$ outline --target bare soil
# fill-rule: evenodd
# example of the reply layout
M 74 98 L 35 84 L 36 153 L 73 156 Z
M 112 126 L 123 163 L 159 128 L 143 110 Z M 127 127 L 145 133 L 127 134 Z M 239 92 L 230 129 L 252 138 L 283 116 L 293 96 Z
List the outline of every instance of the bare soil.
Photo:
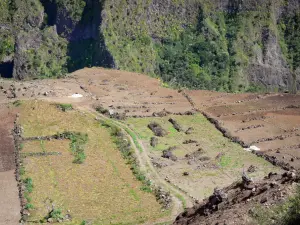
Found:
M 8 107 L 0 104 L 0 168 L 0 225 L 17 225 L 20 218 L 20 204 L 17 185 L 17 182 L 15 178 L 15 164 L 14 143 L 13 136 L 11 135 L 14 125 L 14 121 L 16 117 L 16 111 L 6 108 Z
M 300 95 L 278 94 L 223 94 L 219 93 L 203 92 L 203 97 L 200 91 L 192 91 L 188 93 L 194 102 L 195 106 L 216 120 L 229 132 L 231 136 L 237 137 L 242 141 L 248 145 L 254 145 L 260 148 L 262 152 L 277 159 L 287 164 L 296 169 L 300 169 L 300 145 Z

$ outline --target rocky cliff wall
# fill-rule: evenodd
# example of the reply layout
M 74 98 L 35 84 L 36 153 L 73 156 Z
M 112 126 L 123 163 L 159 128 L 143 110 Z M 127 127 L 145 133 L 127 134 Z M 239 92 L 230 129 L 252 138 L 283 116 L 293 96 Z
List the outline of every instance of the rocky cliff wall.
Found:
M 13 63 L 13 76 L 20 79 L 28 77 L 49 77 L 62 75 L 68 71 L 72 71 L 87 66 L 113 67 L 136 72 L 141 72 L 160 77 L 171 85 L 225 91 L 289 90 L 296 86 L 300 89 L 299 79 L 300 49 L 300 34 L 299 23 L 300 3 L 296 0 L 212 0 L 76 0 L 3 0 L 0 4 L 0 61 Z

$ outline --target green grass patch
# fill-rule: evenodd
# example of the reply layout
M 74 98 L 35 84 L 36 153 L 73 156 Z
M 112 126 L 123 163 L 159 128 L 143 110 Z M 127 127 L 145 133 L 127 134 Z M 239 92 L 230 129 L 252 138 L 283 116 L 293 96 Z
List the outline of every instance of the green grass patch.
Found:
M 32 192 L 33 188 L 33 182 L 31 178 L 27 178 L 24 180 L 24 184 L 27 192 L 30 193 Z
M 43 153 L 44 152 L 45 154 L 46 150 L 45 147 L 44 140 L 40 140 L 40 145 Z
M 230 157 L 227 156 L 223 156 L 220 158 L 219 165 L 223 168 L 228 167 L 230 164 L 231 166 L 232 160 Z
M 143 152 L 143 150 L 141 146 L 138 141 L 138 139 L 135 133 L 133 132 L 129 129 L 125 127 L 126 128 L 124 128 L 126 132 L 130 135 L 139 151 L 142 152 Z
M 182 195 L 178 194 L 175 194 L 175 195 L 182 203 L 184 209 L 186 209 L 187 208 L 187 204 L 185 199 Z
M 58 109 L 62 110 L 64 112 L 68 111 L 73 110 L 73 108 L 72 104 L 66 104 L 60 103 L 62 104 L 58 104 L 56 105 Z
M 17 100 L 12 103 L 14 105 L 12 106 L 18 107 L 22 105 L 22 101 L 21 100 Z

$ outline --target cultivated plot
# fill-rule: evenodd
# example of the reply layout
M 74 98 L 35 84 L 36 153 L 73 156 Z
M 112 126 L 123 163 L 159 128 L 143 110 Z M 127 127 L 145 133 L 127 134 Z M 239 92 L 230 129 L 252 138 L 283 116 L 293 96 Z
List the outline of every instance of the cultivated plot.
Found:
M 126 121 L 139 135 L 143 142 L 144 146 L 148 149 L 148 153 L 152 159 L 152 163 L 155 165 L 161 176 L 169 180 L 172 184 L 176 185 L 194 197 L 200 200 L 212 194 L 213 190 L 216 186 L 223 187 L 232 183 L 233 181 L 241 179 L 241 175 L 244 170 L 255 180 L 263 177 L 272 171 L 279 170 L 266 161 L 246 151 L 239 145 L 232 142 L 223 136 L 205 117 L 200 114 L 190 116 L 175 116 L 159 118 L 131 118 Z M 152 122 L 159 125 L 166 135 L 156 137 L 149 127 Z M 174 126 L 174 120 L 176 121 L 179 126 Z M 173 120 L 173 125 L 170 121 L 171 117 Z
M 65 224 L 79 224 L 85 221 L 94 224 L 138 224 L 146 222 L 152 222 L 166 215 L 152 193 L 147 193 L 141 190 L 142 184 L 136 179 L 115 145 L 111 140 L 109 132 L 93 117 L 87 114 L 73 110 L 64 112 L 55 105 L 39 101 L 31 101 L 22 103 L 21 110 L 20 123 L 23 128 L 23 137 L 29 137 L 46 136 L 61 133 L 74 132 L 77 139 L 68 136 L 64 139 L 32 140 L 25 141 L 22 146 L 21 156 L 23 157 L 23 179 L 28 187 L 25 192 L 30 212 L 28 223 L 42 221 L 53 216 L 53 209 L 57 218 L 62 216 Z M 76 155 L 72 150 L 74 146 L 78 149 L 83 149 L 85 156 L 82 163 L 74 163 Z M 78 138 L 86 140 L 75 131 L 87 136 L 87 142 L 78 142 Z

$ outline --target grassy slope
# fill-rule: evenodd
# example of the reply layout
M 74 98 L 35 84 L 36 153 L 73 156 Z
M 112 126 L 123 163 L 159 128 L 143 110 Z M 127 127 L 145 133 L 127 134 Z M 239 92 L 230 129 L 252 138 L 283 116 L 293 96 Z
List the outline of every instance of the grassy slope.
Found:
M 62 153 L 62 156 L 30 157 L 25 160 L 25 176 L 32 178 L 34 186 L 33 191 L 30 195 L 32 199 L 32 203 L 36 209 L 31 212 L 30 220 L 37 220 L 45 216 L 46 210 L 44 201 L 49 198 L 67 214 L 66 210 L 70 210 L 73 218 L 73 224 L 78 224 L 83 220 L 89 220 L 94 221 L 93 224 L 135 224 L 146 221 L 153 220 L 163 215 L 159 205 L 152 194 L 146 193 L 140 190 L 141 183 L 137 181 L 114 144 L 110 140 L 110 135 L 104 128 L 91 117 L 79 112 L 71 111 L 65 113 L 58 110 L 55 106 L 48 103 L 40 102 L 26 102 L 21 107 L 21 113 L 20 122 L 24 129 L 24 136 L 27 137 L 53 134 L 67 130 L 72 131 L 79 131 L 88 134 L 89 140 L 85 147 L 85 152 L 87 157 L 84 163 L 80 165 L 72 163 L 73 158 L 70 153 L 68 141 L 46 141 L 42 143 L 38 141 L 29 142 L 24 145 L 23 151 L 27 152 L 46 151 L 53 152 L 58 151 Z
M 258 166 L 259 170 L 251 175 L 254 179 L 261 178 L 270 172 L 276 170 L 272 165 L 260 158 L 250 153 L 245 151 L 237 144 L 231 142 L 222 135 L 210 122 L 205 119 L 201 114 L 191 116 L 172 116 L 185 130 L 191 126 L 195 129 L 192 135 L 187 135 L 182 132 L 178 133 L 168 121 L 169 117 L 161 118 L 142 118 L 136 119 L 132 118 L 127 120 L 128 125 L 129 124 L 139 133 L 140 137 L 144 142 L 151 152 L 160 157 L 163 150 L 173 146 L 179 147 L 173 152 L 180 160 L 188 153 L 191 153 L 195 151 L 200 147 L 206 152 L 202 155 L 212 158 L 209 162 L 219 167 L 218 169 L 206 169 L 196 170 L 188 167 L 186 163 L 178 162 L 182 164 L 177 168 L 173 167 L 179 171 L 174 171 L 175 176 L 181 177 L 183 172 L 186 171 L 190 172 L 190 176 L 181 179 L 190 179 L 190 183 L 203 181 L 202 187 L 196 186 L 189 191 L 195 192 L 197 196 L 205 197 L 211 194 L 216 185 L 224 186 L 226 183 L 230 184 L 233 180 L 240 179 L 244 167 L 246 171 L 250 165 Z M 169 133 L 166 137 L 159 137 L 159 145 L 154 148 L 149 145 L 150 139 L 153 135 L 152 131 L 147 126 L 151 121 L 155 121 L 162 125 Z M 191 145 L 183 145 L 182 142 L 189 139 L 197 140 L 200 146 L 196 147 L 195 144 Z M 216 156 L 220 153 L 226 153 L 220 159 L 216 159 Z M 188 185 L 185 190 L 189 190 Z M 196 191 L 201 189 L 200 193 Z M 228 180 L 228 175 L 231 178 Z

